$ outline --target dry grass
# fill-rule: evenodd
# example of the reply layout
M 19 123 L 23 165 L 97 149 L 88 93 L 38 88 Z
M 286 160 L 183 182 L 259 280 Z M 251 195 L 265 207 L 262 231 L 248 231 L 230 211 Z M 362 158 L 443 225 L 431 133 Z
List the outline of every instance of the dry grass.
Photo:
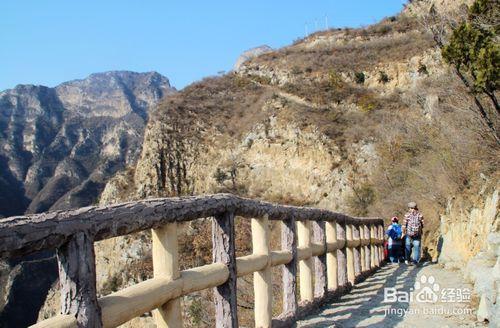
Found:
M 337 34 L 342 35 L 346 35 L 352 38 L 361 37 L 377 37 L 386 35 L 390 33 L 406 33 L 420 28 L 421 26 L 415 17 L 404 15 L 386 17 L 379 22 L 362 28 L 339 28 L 316 32 L 304 39 L 300 39 L 295 42 L 294 45 L 317 37 L 333 35 Z
M 181 133 L 181 137 L 194 138 L 199 137 L 199 133 L 203 132 L 212 127 L 222 134 L 227 134 L 233 137 L 239 137 L 243 131 L 264 116 L 259 114 L 264 100 L 271 95 L 263 88 L 258 86 L 249 79 L 232 74 L 223 76 L 207 78 L 189 86 L 160 104 L 152 121 L 167 122 L 168 125 L 175 126 L 177 133 Z M 203 122 L 202 127 L 197 123 Z
M 384 21 L 364 29 L 352 29 L 319 32 L 292 46 L 273 52 L 265 54 L 249 61 L 245 64 L 252 67 L 271 66 L 278 70 L 287 70 L 297 75 L 310 78 L 320 74 L 324 74 L 331 70 L 352 73 L 364 71 L 371 69 L 375 63 L 379 64 L 392 63 L 406 60 L 430 48 L 434 45 L 431 35 L 418 29 L 418 24 L 408 17 L 408 23 L 399 26 L 397 22 Z M 311 48 L 304 47 L 304 45 L 319 37 L 329 37 L 340 41 Z

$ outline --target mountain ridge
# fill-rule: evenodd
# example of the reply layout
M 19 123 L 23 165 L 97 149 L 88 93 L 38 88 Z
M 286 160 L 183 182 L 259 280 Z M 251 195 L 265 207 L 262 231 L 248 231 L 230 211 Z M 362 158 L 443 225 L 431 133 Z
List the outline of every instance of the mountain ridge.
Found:
M 77 208 L 95 203 L 109 178 L 124 167 L 135 163 L 142 147 L 143 134 L 150 112 L 162 98 L 175 92 L 167 78 L 156 72 L 139 73 L 127 71 L 112 71 L 100 73 L 95 73 L 85 78 L 64 82 L 54 87 L 26 84 L 21 84 L 0 93 L 0 217 L 60 209 Z M 50 287 L 57 278 L 57 267 L 53 252 L 45 252 L 11 262 L 0 262 L 0 322 L 0 326 L 26 326 L 35 322 L 39 310 Z
M 22 84 L 0 92 L 0 165 L 3 169 L 0 178 L 0 190 L 4 196 L 0 196 L 0 214 L 5 216 L 19 214 L 25 211 L 32 213 L 49 210 L 64 209 L 89 205 L 95 202 L 107 179 L 120 169 L 136 160 L 141 147 L 143 131 L 151 110 L 161 98 L 175 91 L 167 78 L 156 72 L 110 71 L 92 74 L 85 78 L 63 82 L 52 88 L 40 85 Z

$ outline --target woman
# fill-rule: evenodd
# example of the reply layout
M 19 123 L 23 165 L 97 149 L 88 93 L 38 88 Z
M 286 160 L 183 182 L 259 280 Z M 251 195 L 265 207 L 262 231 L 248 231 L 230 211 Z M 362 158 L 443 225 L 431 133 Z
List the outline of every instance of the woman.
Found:
M 398 221 L 399 221 L 397 217 L 393 217 L 391 220 L 391 224 L 388 228 L 386 232 L 388 239 L 388 249 L 389 259 L 391 263 L 398 263 L 401 257 L 402 245 L 402 228 Z

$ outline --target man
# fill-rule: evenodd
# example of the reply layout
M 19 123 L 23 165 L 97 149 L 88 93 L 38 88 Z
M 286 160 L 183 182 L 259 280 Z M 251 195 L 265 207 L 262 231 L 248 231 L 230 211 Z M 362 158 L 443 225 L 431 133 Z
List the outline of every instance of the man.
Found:
M 416 203 L 411 201 L 408 205 L 409 211 L 405 214 L 404 227 L 404 233 L 406 234 L 405 243 L 405 263 L 408 264 L 411 262 L 418 265 L 420 259 L 421 239 L 423 228 L 423 222 L 424 220 L 422 215 L 419 211 Z M 413 249 L 413 255 L 412 252 L 412 247 Z

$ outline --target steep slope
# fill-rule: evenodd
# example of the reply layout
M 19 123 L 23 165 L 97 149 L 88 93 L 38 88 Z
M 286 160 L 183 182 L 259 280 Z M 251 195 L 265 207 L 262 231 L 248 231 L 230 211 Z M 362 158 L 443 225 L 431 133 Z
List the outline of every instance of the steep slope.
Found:
M 140 154 L 143 132 L 149 111 L 163 96 L 172 92 L 168 79 L 156 73 L 136 73 L 123 71 L 94 74 L 85 79 L 66 82 L 54 88 L 48 88 L 43 86 L 23 85 L 0 93 L 0 200 L 0 215 L 6 216 L 28 212 L 32 213 L 57 209 L 65 209 L 84 206 L 94 203 L 109 177 L 127 165 L 132 165 Z
M 491 165 L 495 154 L 476 132 L 481 128 L 473 113 L 467 108 L 470 103 L 461 84 L 442 61 L 431 35 L 423 29 L 417 18 L 406 12 L 364 29 L 331 30 L 315 34 L 288 47 L 267 53 L 245 61 L 236 72 L 220 77 L 207 79 L 192 85 L 161 103 L 147 129 L 141 159 L 127 175 L 134 177 L 122 194 L 126 198 L 211 192 L 223 190 L 274 200 L 287 194 L 298 202 L 344 210 L 360 215 L 373 214 L 381 215 L 401 214 L 409 197 L 418 200 L 429 217 L 436 216 L 446 205 L 446 197 L 454 191 L 472 186 L 469 178 L 480 172 L 490 176 L 497 168 Z M 119 186 L 111 185 L 112 197 L 103 194 L 103 199 L 120 198 Z M 430 185 L 429 181 L 441 181 L 440 186 Z M 464 164 L 465 157 L 473 160 Z

